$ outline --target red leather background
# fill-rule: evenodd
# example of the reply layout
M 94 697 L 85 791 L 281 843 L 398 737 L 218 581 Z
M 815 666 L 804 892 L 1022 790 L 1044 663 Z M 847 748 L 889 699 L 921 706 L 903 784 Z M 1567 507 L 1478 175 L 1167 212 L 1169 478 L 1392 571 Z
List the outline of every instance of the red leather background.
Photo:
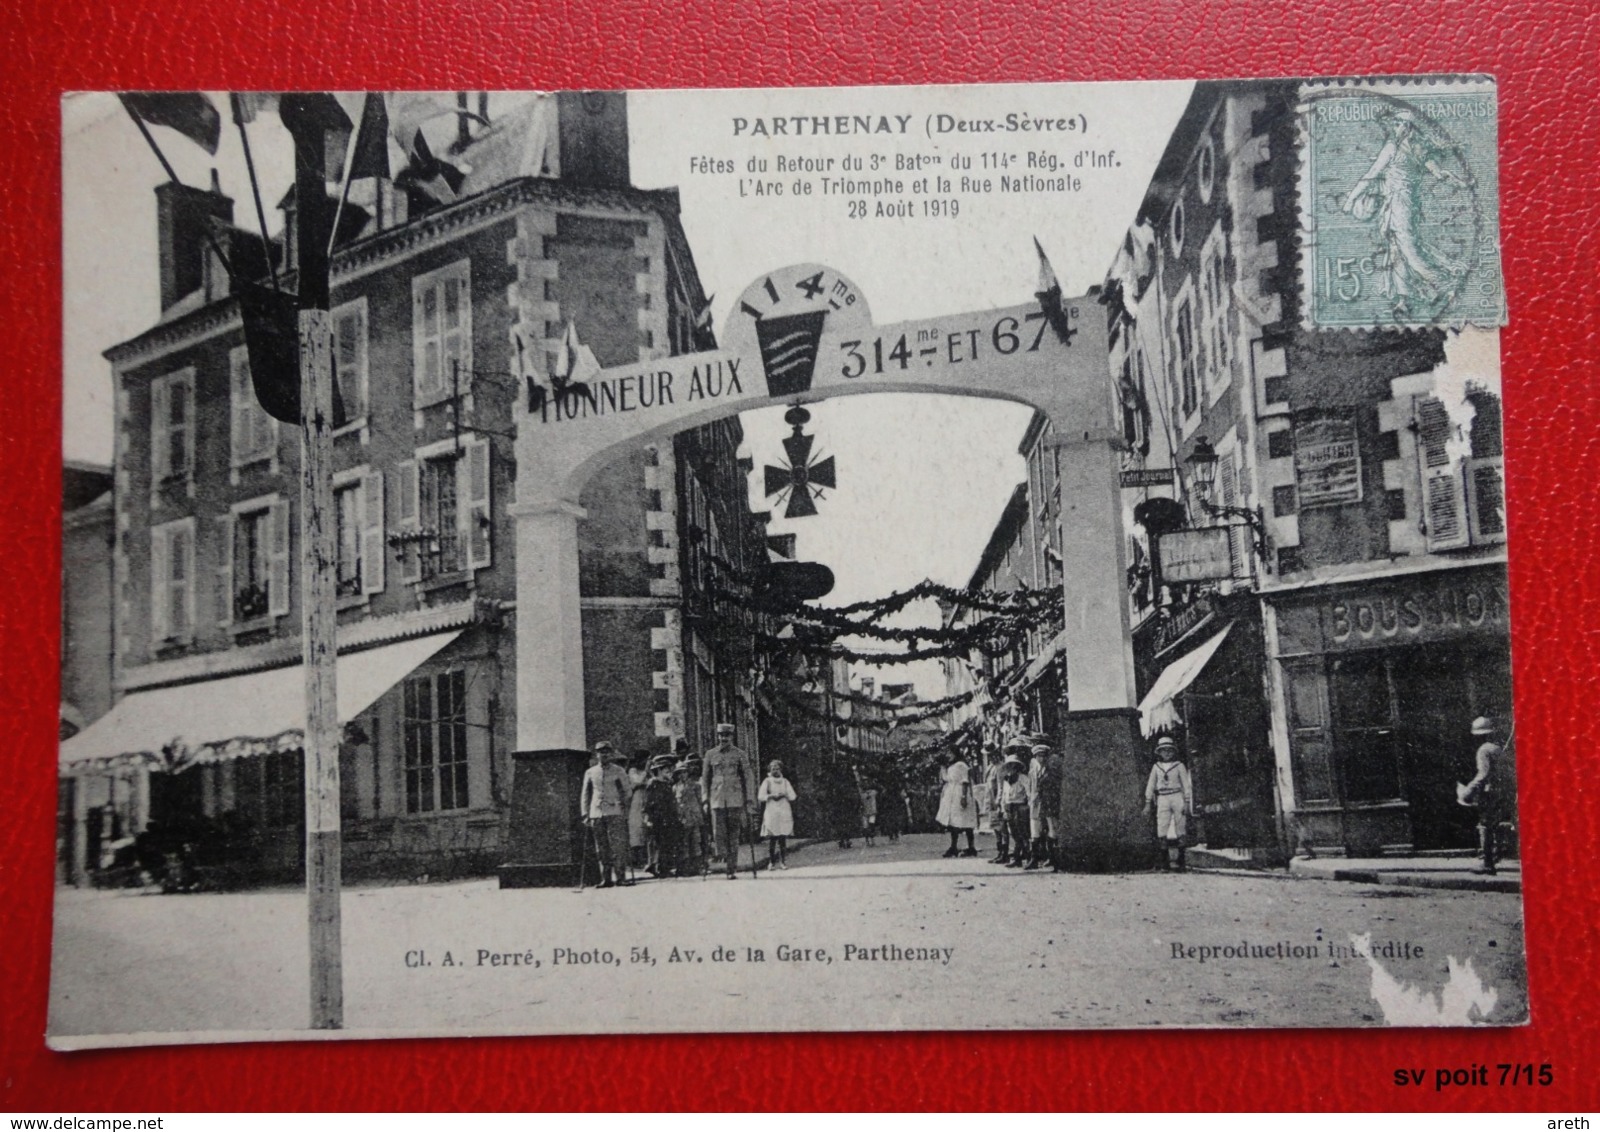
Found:
M 1456 1089 L 1450 1105 L 1595 1110 L 1600 910 L 1595 879 L 1600 782 L 1586 746 L 1600 632 L 1595 543 L 1600 420 L 1595 321 L 1600 312 L 1600 130 L 1596 123 L 1600 22 L 1591 0 L 1514 0 L 1266 2 L 880 0 L 876 3 L 614 0 L 536 4 L 182 0 L 15 1 L 0 18 L 6 94 L 1 109 L 0 293 L 6 318 L 0 450 L 4 543 L 0 556 L 0 715 L 8 724 L 0 840 L 0 1110 L 681 1107 L 791 1107 L 1382 1108 L 1443 1105 L 1433 1091 L 1395 1088 L 1394 1068 L 1550 1061 L 1557 1084 L 1546 1090 Z M 51 919 L 59 569 L 60 333 L 59 93 L 68 89 L 134 87 L 205 89 L 793 85 L 1374 73 L 1487 70 L 1500 78 L 1504 249 L 1512 321 L 1503 338 L 1517 688 L 1532 1025 L 1509 1031 L 1019 1033 L 407 1041 L 227 1046 L 58 1055 L 43 1048 Z

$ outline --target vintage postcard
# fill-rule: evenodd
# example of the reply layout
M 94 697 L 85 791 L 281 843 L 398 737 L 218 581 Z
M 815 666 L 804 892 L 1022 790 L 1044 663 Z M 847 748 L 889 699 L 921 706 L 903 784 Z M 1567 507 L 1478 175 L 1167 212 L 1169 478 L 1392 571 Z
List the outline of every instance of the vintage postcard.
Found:
M 1503 481 L 1496 83 L 1485 75 L 1226 82 L 630 92 L 82 93 L 64 99 L 65 475 L 59 838 L 49 1034 L 55 1048 L 299 1037 L 707 1031 L 1516 1025 L 1526 1022 Z

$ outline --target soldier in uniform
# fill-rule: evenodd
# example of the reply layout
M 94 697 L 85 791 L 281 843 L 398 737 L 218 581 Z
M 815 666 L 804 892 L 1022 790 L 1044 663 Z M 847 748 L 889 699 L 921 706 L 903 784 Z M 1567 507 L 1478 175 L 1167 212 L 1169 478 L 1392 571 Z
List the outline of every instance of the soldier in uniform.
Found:
M 626 876 L 628 854 L 627 809 L 631 796 L 631 787 L 612 744 L 603 741 L 595 746 L 594 763 L 583 776 L 580 795 L 580 813 L 594 841 L 602 879 L 601 888 L 627 883 Z
M 738 849 L 744 837 L 746 810 L 753 809 L 755 802 L 755 785 L 747 754 L 733 744 L 735 729 L 732 723 L 718 723 L 716 729 L 719 743 L 704 754 L 702 784 L 706 807 L 711 816 L 715 838 L 725 864 L 728 879 L 736 878 Z

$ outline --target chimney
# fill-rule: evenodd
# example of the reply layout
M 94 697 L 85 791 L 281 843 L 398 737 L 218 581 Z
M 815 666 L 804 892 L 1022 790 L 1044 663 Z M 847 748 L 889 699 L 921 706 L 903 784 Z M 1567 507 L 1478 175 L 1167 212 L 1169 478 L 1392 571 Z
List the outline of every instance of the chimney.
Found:
M 221 193 L 213 171 L 212 189 L 204 190 L 169 182 L 157 186 L 158 251 L 161 307 L 163 312 L 191 293 L 205 289 L 208 298 L 218 297 L 218 279 L 225 279 L 225 269 L 218 263 L 206 235 L 208 227 L 222 240 L 222 228 L 232 225 L 234 201 Z
M 560 177 L 565 181 L 600 187 L 627 187 L 631 185 L 626 95 L 622 92 L 593 91 L 563 92 L 557 94 Z

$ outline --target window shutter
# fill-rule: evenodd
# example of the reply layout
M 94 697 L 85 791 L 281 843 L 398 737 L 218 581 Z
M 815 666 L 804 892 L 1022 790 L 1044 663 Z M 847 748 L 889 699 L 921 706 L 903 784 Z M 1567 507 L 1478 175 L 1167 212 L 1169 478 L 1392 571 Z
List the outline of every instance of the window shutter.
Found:
M 1467 462 L 1467 486 L 1469 503 L 1470 535 L 1474 543 L 1503 541 L 1506 536 L 1503 477 L 1503 457 L 1473 459 Z
M 286 500 L 277 500 L 272 505 L 270 513 L 270 548 L 268 582 L 268 616 L 286 615 L 290 608 L 289 532 L 290 506 Z
M 215 607 L 217 612 L 218 624 L 225 627 L 231 624 L 233 619 L 233 556 L 234 520 L 231 514 L 219 516 L 217 523 L 218 539 L 218 549 L 215 591 Z
M 384 478 L 381 472 L 373 472 L 364 477 L 362 488 L 362 510 L 361 557 L 362 591 L 367 594 L 381 593 L 385 586 L 385 555 L 386 549 L 384 515 Z
M 170 561 L 173 568 L 174 587 L 178 589 L 179 600 L 173 603 L 173 623 L 170 627 L 173 636 L 187 637 L 191 632 L 195 622 L 194 532 L 191 524 L 173 528 L 169 549 Z
M 151 435 L 152 475 L 157 484 L 170 474 L 169 458 L 170 452 L 168 437 L 171 416 L 170 411 L 171 383 L 165 378 L 158 378 L 151 384 Z
M 1234 458 L 1231 454 L 1220 458 L 1218 470 L 1218 482 L 1221 501 L 1224 506 L 1238 506 L 1237 476 Z M 1244 540 L 1245 529 L 1235 524 L 1229 526 L 1228 538 L 1231 576 L 1235 578 L 1244 577 L 1247 573 Z
M 1417 432 L 1417 447 L 1427 545 L 1430 550 L 1448 549 L 1466 546 L 1469 540 L 1464 482 L 1458 463 L 1452 460 L 1448 447 L 1455 428 L 1444 405 L 1438 398 L 1418 397 L 1414 403 Z
M 335 329 L 335 371 L 347 418 L 352 420 L 366 415 L 366 392 L 365 383 L 367 341 L 364 306 L 357 304 L 344 311 L 337 317 Z
M 230 354 L 230 365 L 232 461 L 236 467 L 254 450 L 256 437 L 252 413 L 250 380 L 247 351 L 235 350 Z
M 490 443 L 485 437 L 472 441 L 467 447 L 463 461 L 465 478 L 463 494 L 467 505 L 462 510 L 468 556 L 467 563 L 469 569 L 485 568 L 491 564 L 491 528 Z
M 169 398 L 173 399 L 168 407 L 177 409 L 174 422 L 168 425 L 169 430 L 178 432 L 181 442 L 177 466 L 170 469 L 172 474 L 188 477 L 192 472 L 194 448 L 194 407 L 192 378 L 187 375 L 172 378 Z
M 170 585 L 169 581 L 167 529 L 151 529 L 150 552 L 151 635 L 153 643 L 158 644 L 169 636 Z
M 398 522 L 401 529 L 411 533 L 419 528 L 419 468 L 415 459 L 399 463 Z M 420 559 L 415 543 L 407 548 L 401 560 L 401 581 L 414 582 L 420 578 Z

